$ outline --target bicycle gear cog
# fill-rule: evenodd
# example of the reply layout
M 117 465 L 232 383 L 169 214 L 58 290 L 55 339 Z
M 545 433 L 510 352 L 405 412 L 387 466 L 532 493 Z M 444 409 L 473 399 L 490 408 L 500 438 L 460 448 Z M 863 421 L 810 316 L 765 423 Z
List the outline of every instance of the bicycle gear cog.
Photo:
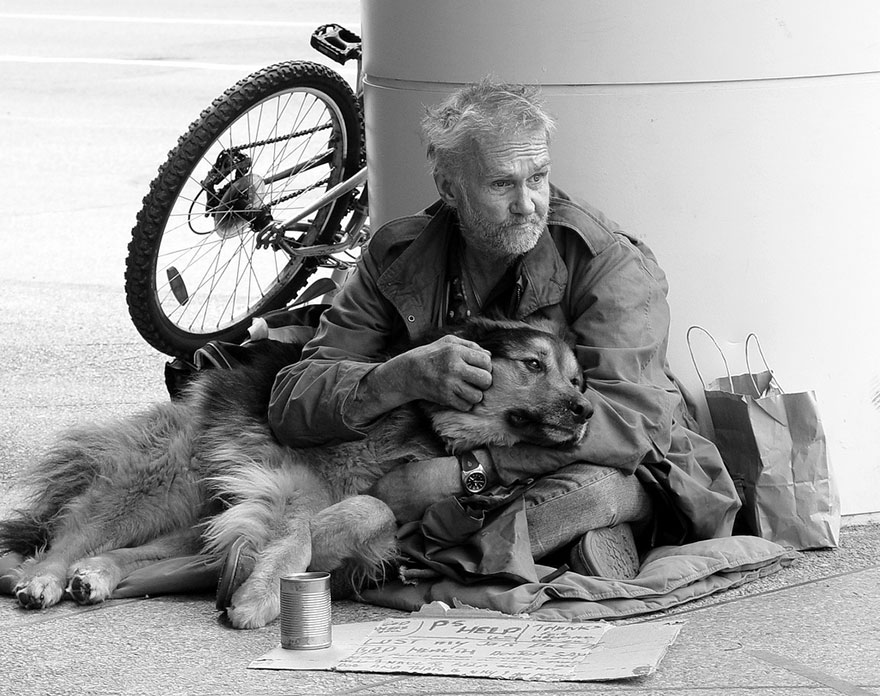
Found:
M 235 236 L 242 237 L 264 227 L 267 221 L 263 219 L 267 214 L 265 205 L 267 190 L 263 179 L 258 175 L 251 172 L 238 177 L 222 190 L 217 204 L 211 212 L 214 218 L 214 232 L 224 240 Z

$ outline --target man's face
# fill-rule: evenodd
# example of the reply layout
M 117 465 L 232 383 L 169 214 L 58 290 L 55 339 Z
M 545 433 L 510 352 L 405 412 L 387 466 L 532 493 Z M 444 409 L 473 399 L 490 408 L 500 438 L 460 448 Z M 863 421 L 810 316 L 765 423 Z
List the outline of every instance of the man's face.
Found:
M 482 139 L 478 146 L 475 161 L 467 167 L 459 187 L 460 195 L 457 207 L 465 241 L 470 249 L 493 258 L 509 260 L 526 252 L 534 247 L 543 231 L 548 213 L 550 193 L 549 181 L 550 157 L 547 139 L 542 132 L 511 137 L 494 136 Z

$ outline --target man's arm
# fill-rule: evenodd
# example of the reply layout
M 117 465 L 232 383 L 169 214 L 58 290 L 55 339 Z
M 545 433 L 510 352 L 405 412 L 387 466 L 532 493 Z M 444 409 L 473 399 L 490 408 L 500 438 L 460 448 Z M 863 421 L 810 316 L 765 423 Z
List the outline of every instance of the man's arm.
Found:
M 282 369 L 276 377 L 270 398 L 268 413 L 269 423 L 276 437 L 285 444 L 296 447 L 316 446 L 330 442 L 357 439 L 365 434 L 344 418 L 345 406 L 353 397 L 359 385 L 369 373 L 378 368 L 400 329 L 394 325 L 391 307 L 377 291 L 371 270 L 362 259 L 357 268 L 337 295 L 332 306 L 322 314 L 316 336 L 304 347 L 301 360 Z
M 377 287 L 375 266 L 366 251 L 363 259 L 322 317 L 317 334 L 305 347 L 300 361 L 281 370 L 275 381 L 269 405 L 269 422 L 276 436 L 284 443 L 293 446 L 311 446 L 362 437 L 366 428 L 389 411 L 413 400 L 424 399 L 466 410 L 482 398 L 482 391 L 491 384 L 491 355 L 477 344 L 452 336 L 406 351 L 386 360 L 390 347 L 406 340 L 405 332 L 393 306 L 386 300 Z

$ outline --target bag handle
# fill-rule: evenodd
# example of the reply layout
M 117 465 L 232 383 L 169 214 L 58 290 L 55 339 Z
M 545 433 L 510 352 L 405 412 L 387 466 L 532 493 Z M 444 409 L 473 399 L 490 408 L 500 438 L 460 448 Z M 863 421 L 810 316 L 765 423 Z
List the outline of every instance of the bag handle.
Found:
M 697 325 L 693 325 L 688 328 L 686 335 L 686 340 L 691 358 L 698 376 L 705 391 L 708 387 L 699 369 L 693 350 L 691 335 L 694 330 L 702 331 L 712 341 L 719 353 L 724 364 L 729 383 L 732 388 L 732 378 L 728 362 L 722 350 L 716 340 L 708 330 L 701 326 Z
M 782 393 L 784 391 L 778 381 L 775 374 L 769 365 L 756 334 L 751 332 L 747 337 L 745 343 L 745 356 L 746 368 L 755 389 L 756 395 L 761 393 L 754 378 L 754 372 L 751 367 L 749 357 L 750 353 L 749 348 L 752 341 L 757 348 L 764 366 L 771 377 L 771 382 L 775 383 L 777 387 Z

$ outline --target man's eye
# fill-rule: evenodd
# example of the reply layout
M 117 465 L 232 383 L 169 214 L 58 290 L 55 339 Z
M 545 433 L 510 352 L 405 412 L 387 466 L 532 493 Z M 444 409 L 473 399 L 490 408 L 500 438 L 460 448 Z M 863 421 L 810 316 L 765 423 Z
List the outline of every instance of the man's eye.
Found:
M 543 364 L 539 360 L 531 358 L 533 359 L 524 359 L 523 362 L 528 369 L 535 372 L 539 372 L 543 370 Z
M 536 183 L 539 183 L 543 181 L 546 177 L 546 172 L 542 172 L 536 174 L 532 176 L 532 181 Z

